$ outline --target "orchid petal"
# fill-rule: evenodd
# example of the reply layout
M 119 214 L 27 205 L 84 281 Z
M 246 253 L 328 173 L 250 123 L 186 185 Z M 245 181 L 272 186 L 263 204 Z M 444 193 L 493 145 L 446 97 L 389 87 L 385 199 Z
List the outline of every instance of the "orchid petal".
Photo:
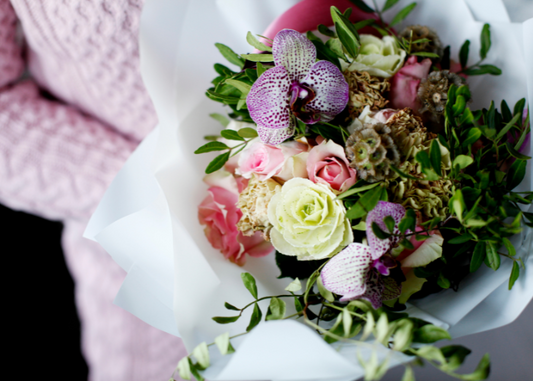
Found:
M 366 221 L 366 232 L 368 241 L 372 251 L 372 259 L 378 259 L 399 241 L 399 236 L 393 236 L 387 239 L 379 239 L 374 233 L 372 229 L 372 223 L 375 222 L 383 231 L 388 232 L 387 228 L 384 221 L 385 217 L 390 216 L 394 219 L 395 223 L 393 234 L 399 235 L 400 233 L 398 226 L 400 222 L 406 214 L 406 210 L 402 205 L 389 202 L 379 201 L 376 207 L 368 213 Z
M 357 299 L 363 299 L 369 301 L 374 309 L 379 309 L 382 305 L 382 297 L 384 286 L 382 279 L 379 274 L 374 268 L 369 273 L 366 280 L 366 288 L 365 293 Z
M 315 63 L 316 57 L 316 49 L 313 43 L 299 32 L 289 29 L 284 29 L 275 36 L 273 43 L 273 56 L 276 67 L 281 66 L 286 68 L 289 74 L 291 81 L 301 81 L 307 74 L 311 66 Z
M 352 243 L 342 251 L 331 259 L 324 267 L 321 272 L 322 283 L 326 289 L 338 295 L 343 295 L 342 301 L 353 300 L 365 293 L 367 275 L 371 268 L 372 259 L 370 247 L 359 243 Z
M 381 277 L 381 280 L 383 283 L 382 301 L 393 300 L 397 298 L 401 295 L 402 288 L 402 285 L 397 283 L 393 278 L 389 277 Z
M 295 128 L 293 123 L 290 123 L 290 126 L 286 128 L 282 128 L 276 129 L 260 126 L 257 127 L 258 134 L 261 140 L 264 144 L 277 145 L 281 143 L 294 135 Z
M 349 99 L 349 86 L 340 70 L 333 63 L 326 61 L 319 61 L 313 64 L 302 83 L 307 85 L 315 91 L 316 97 L 306 105 L 306 109 L 321 115 L 320 120 L 327 122 L 331 120 L 345 108 Z
M 290 122 L 291 116 L 289 104 L 289 93 L 291 82 L 287 71 L 282 65 L 268 70 L 261 75 L 251 88 L 246 101 L 251 117 L 259 126 L 275 129 L 286 128 L 290 126 Z

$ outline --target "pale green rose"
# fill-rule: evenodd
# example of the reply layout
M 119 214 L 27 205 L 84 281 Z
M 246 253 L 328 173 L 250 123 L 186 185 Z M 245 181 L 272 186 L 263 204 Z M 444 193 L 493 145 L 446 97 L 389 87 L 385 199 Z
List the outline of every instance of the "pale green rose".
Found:
M 362 34 L 360 37 L 361 46 L 360 53 L 352 63 L 348 66 L 348 70 L 353 71 L 355 70 L 361 72 L 365 71 L 373 76 L 385 78 L 389 78 L 395 74 L 403 65 L 406 56 L 406 52 L 399 48 L 394 38 L 390 36 L 386 36 L 381 39 L 372 35 Z
M 268 208 L 268 218 L 273 227 L 270 233 L 271 242 L 278 252 L 286 255 L 297 256 L 299 260 L 315 260 L 329 257 L 341 251 L 344 247 L 353 242 L 353 235 L 349 220 L 345 217 L 346 211 L 343 203 L 339 200 L 335 200 L 336 196 L 326 185 L 316 184 L 307 179 L 295 178 L 285 182 L 280 192 L 276 193 L 270 201 Z

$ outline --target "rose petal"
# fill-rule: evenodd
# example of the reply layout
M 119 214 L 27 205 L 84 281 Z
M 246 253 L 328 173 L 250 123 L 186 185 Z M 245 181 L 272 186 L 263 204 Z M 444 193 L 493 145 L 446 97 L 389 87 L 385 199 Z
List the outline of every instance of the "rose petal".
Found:
M 385 224 L 384 219 L 385 217 L 390 216 L 394 219 L 395 223 L 393 234 L 399 234 L 400 232 L 398 226 L 400 222 L 406 213 L 405 209 L 402 205 L 389 202 L 379 201 L 376 207 L 371 211 L 368 214 L 366 222 L 366 232 L 369 245 L 372 249 L 372 259 L 378 259 L 390 249 L 394 245 L 398 242 L 399 238 L 394 236 L 387 239 L 380 239 L 375 236 L 372 229 L 372 223 L 375 222 L 384 232 L 388 232 L 388 229 Z
M 340 70 L 333 63 L 326 61 L 319 61 L 312 65 L 307 75 L 302 83 L 306 84 L 315 90 L 316 95 L 314 99 L 306 105 L 306 109 L 311 110 L 321 115 L 320 120 L 327 122 L 331 120 L 345 108 L 349 99 L 349 86 Z
M 261 75 L 251 88 L 246 101 L 251 117 L 258 125 L 258 132 L 261 127 L 271 129 L 285 129 L 291 126 L 291 116 L 289 104 L 289 93 L 291 81 L 287 71 L 283 66 L 278 66 L 268 70 Z M 264 143 L 268 142 L 262 139 Z
M 321 277 L 324 287 L 328 290 L 338 295 L 343 295 L 342 301 L 353 300 L 364 294 L 366 289 L 366 281 L 368 273 L 371 268 L 372 258 L 370 247 L 359 243 L 352 243 L 328 262 L 321 271 Z
M 306 75 L 316 59 L 316 49 L 313 43 L 299 32 L 289 29 L 284 29 L 275 36 L 273 43 L 273 55 L 276 66 L 281 66 L 286 68 L 289 74 L 291 81 L 296 81 L 300 82 Z

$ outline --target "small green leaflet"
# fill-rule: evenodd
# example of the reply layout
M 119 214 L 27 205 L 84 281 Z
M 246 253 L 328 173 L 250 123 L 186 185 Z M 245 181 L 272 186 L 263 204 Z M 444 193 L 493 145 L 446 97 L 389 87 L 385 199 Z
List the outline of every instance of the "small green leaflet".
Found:
M 440 146 L 437 140 L 435 138 L 432 142 L 430 149 L 430 158 L 431 164 L 434 170 L 436 171 L 437 175 L 441 176 L 442 175 L 441 166 L 441 155 Z
M 251 317 L 250 322 L 246 330 L 248 332 L 254 328 L 261 321 L 262 317 L 262 313 L 257 303 L 255 303 L 254 306 L 253 312 Z
M 223 167 L 225 163 L 229 160 L 230 155 L 230 151 L 227 152 L 216 157 L 210 163 L 207 167 L 205 171 L 206 175 L 214 172 L 218 170 Z
M 260 77 L 266 70 L 262 64 L 261 62 L 257 62 L 257 76 Z
M 408 5 L 398 12 L 389 25 L 392 26 L 398 24 L 403 21 L 416 6 L 418 4 L 415 2 Z
M 209 355 L 207 344 L 203 342 L 197 346 L 197 347 L 193 349 L 192 354 L 196 359 L 199 365 L 204 369 L 208 368 L 210 364 L 210 360 Z
M 367 5 L 361 0 L 350 0 L 351 4 L 352 3 L 358 8 L 362 11 L 366 13 L 374 13 L 375 11 Z
M 490 49 L 491 45 L 491 41 L 490 26 L 489 24 L 484 24 L 481 34 L 481 41 L 480 56 L 482 60 L 486 58 L 487 54 Z
M 226 139 L 231 140 L 244 141 L 245 139 L 239 135 L 240 134 L 236 131 L 227 129 L 228 130 L 222 130 L 220 135 Z
M 451 337 L 447 331 L 442 328 L 436 326 L 431 324 L 427 324 L 415 330 L 414 333 L 413 341 L 419 343 L 423 343 L 427 344 L 436 342 L 442 340 L 446 339 L 451 340 Z
M 237 55 L 233 50 L 225 45 L 220 43 L 216 43 L 215 45 L 223 56 L 231 63 L 237 66 L 242 69 L 244 65 L 244 60 Z
M 286 309 L 286 303 L 281 299 L 275 297 L 271 299 L 269 307 L 266 315 L 265 320 L 279 320 L 284 318 L 285 317 Z
M 194 153 L 196 154 L 200 154 L 215 151 L 219 151 L 231 148 L 225 144 L 221 142 L 215 141 L 212 142 L 209 142 L 202 146 L 197 149 Z
M 369 184 L 358 187 L 352 187 L 352 188 L 337 196 L 337 199 L 342 199 L 352 195 L 358 193 L 374 188 L 379 185 L 380 185 L 381 182 L 377 182 L 375 183 Z
M 212 113 L 208 115 L 214 119 L 221 123 L 226 128 L 229 123 L 229 119 L 224 116 L 220 114 L 216 113 Z
M 249 31 L 247 34 L 246 39 L 249 44 L 255 48 L 260 51 L 265 51 L 272 52 L 272 47 L 270 47 L 261 42 Z
M 470 43 L 470 40 L 466 40 L 463 44 L 460 50 L 460 52 L 459 54 L 461 67 L 462 69 L 466 68 L 468 60 Z
M 496 248 L 492 242 L 488 241 L 486 243 L 486 255 L 485 260 L 487 265 L 491 268 L 496 271 L 500 266 L 500 262 L 501 260 Z
M 366 192 L 361 198 L 360 198 L 358 202 L 349 209 L 346 215 L 347 218 L 352 219 L 360 218 L 364 216 L 375 207 L 382 197 L 382 192 L 386 192 L 385 188 L 380 187 L 376 187 Z
M 509 281 L 508 289 L 511 290 L 513 287 L 520 274 L 520 268 L 517 261 L 514 261 Z
M 254 138 L 258 136 L 258 134 L 256 130 L 252 128 L 248 127 L 237 130 L 239 131 L 238 132 L 238 135 L 244 138 Z
M 274 61 L 273 56 L 272 54 L 242 54 L 241 57 L 249 61 L 256 62 L 272 62 Z
M 257 287 L 255 279 L 250 273 L 245 272 L 240 274 L 244 285 L 252 295 L 256 300 L 258 298 Z
M 473 68 L 465 69 L 464 74 L 471 76 L 488 74 L 493 75 L 500 75 L 502 74 L 502 70 L 497 67 L 493 65 L 490 65 L 486 64 L 484 65 L 480 65 Z
M 247 95 L 249 92 L 251 88 L 252 87 L 248 84 L 237 80 L 232 79 L 228 79 L 224 82 L 234 87 L 240 91 L 243 95 Z
M 387 0 L 381 11 L 382 12 L 384 12 L 391 8 L 399 2 L 399 0 Z
M 226 317 L 223 317 L 217 316 L 212 318 L 212 320 L 213 320 L 219 324 L 227 324 L 232 323 L 236 321 L 240 318 L 240 316 Z
M 474 250 L 470 264 L 470 272 L 474 272 L 480 267 L 484 260 L 486 255 L 486 251 L 485 242 L 481 241 L 476 244 Z

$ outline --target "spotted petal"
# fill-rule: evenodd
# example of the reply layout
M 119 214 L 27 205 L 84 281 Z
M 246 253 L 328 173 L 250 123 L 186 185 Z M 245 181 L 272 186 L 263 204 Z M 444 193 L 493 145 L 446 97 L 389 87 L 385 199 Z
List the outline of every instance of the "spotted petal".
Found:
M 289 103 L 289 93 L 291 82 L 287 71 L 283 66 L 278 66 L 268 70 L 261 75 L 251 88 L 246 101 L 251 117 L 258 126 L 264 129 L 286 129 L 291 127 L 291 115 Z M 263 143 L 267 143 L 263 139 Z
M 289 127 L 285 128 L 276 129 L 259 126 L 257 127 L 258 134 L 261 140 L 264 144 L 277 145 L 281 143 L 294 135 L 295 128 L 291 118 L 291 123 Z
M 341 301 L 353 300 L 358 298 L 366 292 L 366 281 L 368 274 L 371 269 L 372 257 L 370 247 L 359 243 L 352 243 L 328 262 L 321 271 L 321 279 L 324 286 L 329 291 L 342 296 Z
M 286 68 L 289 74 L 291 81 L 296 81 L 300 82 L 307 74 L 311 66 L 315 63 L 316 57 L 316 49 L 313 43 L 299 32 L 289 29 L 284 29 L 275 36 L 273 43 L 273 55 L 276 66 L 282 66 Z
M 375 222 L 383 231 L 388 232 L 388 229 L 385 224 L 384 219 L 385 217 L 390 216 L 394 219 L 395 223 L 393 234 L 401 234 L 398 226 L 400 222 L 406 214 L 405 208 L 402 205 L 389 202 L 379 201 L 376 207 L 368 213 L 366 223 L 366 232 L 368 241 L 372 251 L 372 259 L 378 259 L 392 247 L 398 243 L 400 237 L 391 237 L 387 239 L 380 239 L 373 234 L 372 223 Z
M 374 309 L 379 309 L 382 305 L 382 296 L 384 288 L 384 284 L 382 278 L 376 270 L 372 269 L 367 276 L 365 293 L 357 299 L 363 299 L 369 301 Z
M 320 115 L 320 120 L 327 122 L 331 120 L 338 114 L 343 111 L 347 104 L 349 99 L 349 86 L 340 70 L 333 63 L 326 61 L 318 61 L 312 65 L 309 72 L 302 83 L 307 85 L 314 90 L 316 95 L 314 99 L 306 105 L 306 109 Z

